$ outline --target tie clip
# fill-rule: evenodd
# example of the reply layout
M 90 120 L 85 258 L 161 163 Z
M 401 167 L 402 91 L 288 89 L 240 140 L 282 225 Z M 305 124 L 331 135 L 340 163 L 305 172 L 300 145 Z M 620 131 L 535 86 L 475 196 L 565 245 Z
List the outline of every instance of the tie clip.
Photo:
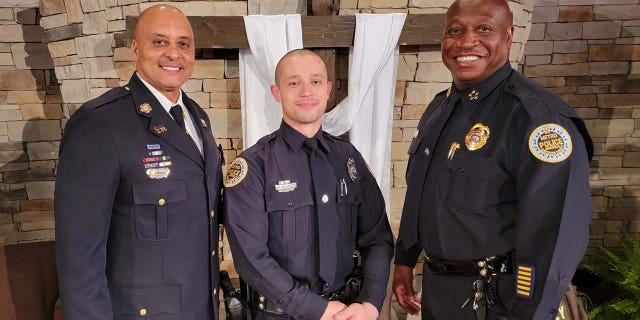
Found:
M 455 154 L 456 150 L 460 148 L 460 144 L 457 142 L 453 142 L 450 147 L 448 154 L 447 159 L 452 160 Z

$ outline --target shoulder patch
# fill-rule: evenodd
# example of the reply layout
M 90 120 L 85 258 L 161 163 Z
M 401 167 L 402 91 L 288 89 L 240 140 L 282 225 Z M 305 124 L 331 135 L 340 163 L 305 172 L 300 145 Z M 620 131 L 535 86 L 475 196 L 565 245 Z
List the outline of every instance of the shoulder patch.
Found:
M 244 180 L 248 172 L 248 164 L 246 160 L 241 157 L 237 157 L 231 164 L 227 172 L 225 180 L 225 187 L 230 188 L 235 186 Z
M 572 154 L 572 140 L 567 130 L 559 124 L 552 123 L 548 123 L 537 127 L 530 134 L 528 141 L 529 150 L 534 157 L 542 161 L 550 163 L 557 163 L 565 160 Z

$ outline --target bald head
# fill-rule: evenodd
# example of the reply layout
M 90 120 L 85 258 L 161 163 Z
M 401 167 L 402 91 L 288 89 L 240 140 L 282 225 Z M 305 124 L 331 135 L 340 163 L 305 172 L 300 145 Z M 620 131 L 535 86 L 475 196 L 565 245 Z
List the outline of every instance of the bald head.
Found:
M 321 64 L 325 72 L 325 76 L 327 74 L 326 69 L 326 65 L 324 61 L 319 55 L 312 51 L 307 49 L 296 49 L 286 53 L 279 61 L 276 67 L 275 74 L 275 81 L 277 85 L 281 77 L 282 71 L 282 66 L 286 61 L 292 57 L 299 57 L 308 56 L 317 58 L 317 62 Z
M 140 37 L 146 30 L 149 26 L 153 26 L 159 22 L 168 22 L 178 20 L 177 22 L 189 24 L 189 28 L 191 28 L 187 18 L 179 9 L 170 5 L 160 4 L 149 7 L 142 12 L 139 17 L 134 32 L 134 39 Z
M 450 18 L 466 12 L 483 12 L 477 10 L 483 8 L 491 8 L 496 17 L 500 17 L 503 21 L 509 25 L 511 25 L 513 20 L 513 15 L 507 3 L 507 0 L 455 0 L 449 8 L 447 12 L 446 19 L 449 20 Z

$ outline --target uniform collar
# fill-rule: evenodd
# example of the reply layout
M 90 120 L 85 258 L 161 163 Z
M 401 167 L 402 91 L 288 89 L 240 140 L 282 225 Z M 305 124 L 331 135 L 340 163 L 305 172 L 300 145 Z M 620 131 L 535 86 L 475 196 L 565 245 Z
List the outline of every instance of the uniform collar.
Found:
M 185 105 L 182 98 L 182 90 L 177 101 L 174 105 L 167 97 L 154 87 L 147 82 L 137 73 L 133 73 L 152 94 L 158 101 L 165 110 L 169 113 L 172 106 L 177 105 L 184 107 Z
M 306 138 L 305 136 L 293 128 L 284 121 L 281 121 L 281 125 L 279 130 L 282 136 L 284 141 L 288 144 L 291 149 L 296 150 L 301 148 Z M 324 152 L 330 152 L 330 149 L 322 130 L 322 127 L 314 136 L 318 141 L 320 146 L 326 151 Z
M 450 95 L 460 94 L 462 102 L 465 107 L 470 107 L 476 105 L 486 97 L 490 95 L 491 92 L 513 72 L 509 62 L 507 61 L 488 78 L 480 83 L 477 84 L 462 91 L 458 91 L 453 84 L 450 90 Z M 449 95 L 448 91 L 447 98 Z

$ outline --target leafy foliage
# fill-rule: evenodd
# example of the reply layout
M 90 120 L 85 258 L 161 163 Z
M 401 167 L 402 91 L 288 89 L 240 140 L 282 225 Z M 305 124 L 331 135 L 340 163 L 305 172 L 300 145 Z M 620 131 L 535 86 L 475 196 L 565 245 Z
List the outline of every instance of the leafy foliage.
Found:
M 640 237 L 633 237 L 628 239 L 624 242 L 622 254 L 618 255 L 606 249 L 603 249 L 609 260 L 607 266 L 590 265 L 585 267 L 590 271 L 603 278 L 605 283 L 612 283 L 626 294 L 621 297 L 617 297 L 598 306 L 590 312 L 589 318 L 596 320 L 640 320 Z

